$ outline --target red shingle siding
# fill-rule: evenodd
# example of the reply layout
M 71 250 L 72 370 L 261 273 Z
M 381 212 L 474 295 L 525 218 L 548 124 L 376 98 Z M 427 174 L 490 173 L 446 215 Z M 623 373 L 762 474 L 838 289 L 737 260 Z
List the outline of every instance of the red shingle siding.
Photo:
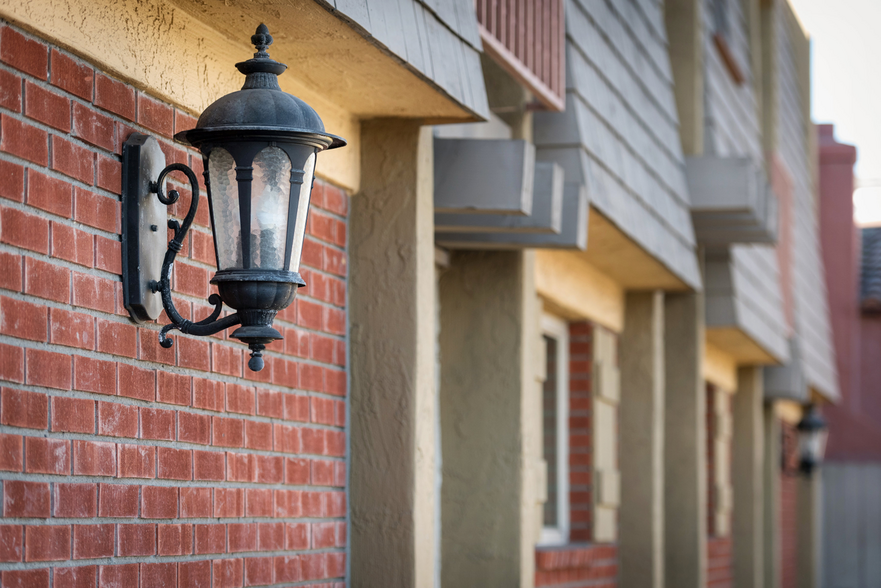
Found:
M 594 326 L 589 322 L 570 323 L 569 329 L 570 343 L 569 437 L 570 517 L 570 542 L 586 542 L 592 540 L 593 487 L 592 482 L 593 467 L 592 452 L 592 371 L 593 363 L 592 342 Z
M 192 117 L 115 79 L 29 34 L 4 25 L 0 30 L 0 79 L 15 82 L 0 94 L 0 319 L 0 472 L 3 518 L 16 517 L 15 525 L 0 525 L 0 580 L 4 586 L 158 585 L 257 585 L 316 581 L 315 588 L 344 587 L 346 531 L 345 326 L 347 196 L 337 188 L 316 181 L 313 216 L 304 250 L 306 286 L 297 302 L 278 316 L 275 325 L 287 338 L 268 347 L 265 369 L 257 375 L 245 369 L 246 348 L 224 335 L 199 339 L 176 335 L 172 349 L 158 347 L 158 324 L 134 326 L 123 306 L 120 278 L 120 147 L 133 130 L 155 135 L 171 159 L 185 161 L 201 173 L 201 155 L 170 142 L 173 124 L 192 126 Z M 207 278 L 214 272 L 207 201 L 203 193 L 200 212 L 175 266 L 175 300 L 184 316 L 201 318 L 209 314 Z M 187 210 L 179 204 L 169 212 L 179 218 Z M 41 561 L 33 570 L 10 569 Z M 136 558 L 117 565 L 113 557 Z M 56 111 L 63 104 L 70 120 Z M 190 192 L 178 184 L 184 201 Z

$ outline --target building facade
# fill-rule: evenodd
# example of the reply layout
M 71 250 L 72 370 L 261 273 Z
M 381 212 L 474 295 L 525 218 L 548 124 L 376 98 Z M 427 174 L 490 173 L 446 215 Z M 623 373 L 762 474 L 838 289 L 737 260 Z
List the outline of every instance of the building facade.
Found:
M 816 138 L 810 121 L 808 38 L 786 0 L 478 0 L 232 2 L 43 0 L 25 3 L 0 1 L 0 469 L 4 520 L 0 524 L 0 580 L 3 586 L 285 586 L 706 588 L 819 586 L 819 477 L 797 478 L 797 423 L 806 404 L 838 401 L 841 355 L 836 366 L 820 240 Z M 157 137 L 166 160 L 204 171 L 200 153 L 173 141 L 173 134 L 193 127 L 204 107 L 243 83 L 232 65 L 250 56 L 247 40 L 262 21 L 275 37 L 269 52 L 290 67 L 279 84 L 317 109 L 328 131 L 348 139 L 348 147 L 319 155 L 301 270 L 307 285 L 274 323 L 285 339 L 267 347 L 264 371 L 246 370 L 245 346 L 223 334 L 206 338 L 178 335 L 172 348 L 159 347 L 158 334 L 167 317 L 136 326 L 122 303 L 121 146 L 135 132 Z M 189 321 L 211 314 L 212 224 L 203 183 L 198 216 L 173 271 L 174 302 Z M 169 213 L 180 221 L 193 195 L 180 175 L 168 181 L 182 196 Z

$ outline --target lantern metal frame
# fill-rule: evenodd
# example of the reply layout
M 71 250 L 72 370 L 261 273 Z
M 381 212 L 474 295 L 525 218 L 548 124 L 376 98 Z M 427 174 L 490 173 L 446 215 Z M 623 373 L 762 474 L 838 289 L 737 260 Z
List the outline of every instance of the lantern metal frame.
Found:
M 296 226 L 300 220 L 300 198 L 311 196 L 312 184 L 303 185 L 307 173 L 314 181 L 314 167 L 299 170 L 298 160 L 306 162 L 320 151 L 345 146 L 345 139 L 326 133 L 319 117 L 306 103 L 280 89 L 277 78 L 288 67 L 269 58 L 266 50 L 273 40 L 262 23 L 250 40 L 258 48 L 253 58 L 235 65 L 247 77 L 241 90 L 219 98 L 202 113 L 195 128 L 175 134 L 175 140 L 201 150 L 218 270 L 210 281 L 219 289 L 207 299 L 215 307 L 207 318 L 194 322 L 184 318 L 176 308 L 171 293 L 171 269 L 197 213 L 200 195 L 198 179 L 191 168 L 178 162 L 164 167 L 164 157 L 155 139 L 135 133 L 126 142 L 123 151 L 123 289 L 125 305 L 135 323 L 156 319 L 163 308 L 171 322 L 159 331 L 160 346 L 170 348 L 174 342 L 167 334 L 174 329 L 188 335 L 207 336 L 241 324 L 230 336 L 247 343 L 251 351 L 250 370 L 259 372 L 264 366 L 262 355 L 266 345 L 283 337 L 272 325 L 275 315 L 294 301 L 297 289 L 306 285 L 298 271 L 291 271 Z M 251 218 L 253 163 L 258 154 L 271 146 L 284 152 L 291 164 L 282 269 L 252 268 L 251 241 Z M 209 169 L 209 155 L 217 148 L 225 149 L 234 160 L 241 238 L 242 268 L 221 268 Z M 175 205 L 181 196 L 177 190 L 162 191 L 168 174 L 182 171 L 191 186 L 191 202 L 183 221 L 168 220 L 164 207 Z M 159 226 L 165 224 L 173 231 L 160 268 L 155 265 L 157 243 L 161 243 Z M 237 311 L 221 318 L 224 304 Z M 157 303 L 152 294 L 159 294 L 161 309 Z
M 796 426 L 799 437 L 799 470 L 807 476 L 810 476 L 815 468 L 821 464 L 823 460 L 823 455 L 815 456 L 806 454 L 803 450 L 804 435 L 821 435 L 828 434 L 828 425 L 815 404 L 811 404 L 806 407 L 803 417 Z M 823 440 L 823 450 L 825 450 L 825 440 Z

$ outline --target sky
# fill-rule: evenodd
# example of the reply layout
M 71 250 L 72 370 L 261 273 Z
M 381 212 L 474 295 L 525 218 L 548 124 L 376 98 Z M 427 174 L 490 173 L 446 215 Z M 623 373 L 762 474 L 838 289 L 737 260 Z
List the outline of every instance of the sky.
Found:
M 859 188 L 854 195 L 855 215 L 859 224 L 881 224 L 881 32 L 881 0 L 789 0 L 812 40 L 812 117 L 816 123 L 834 123 L 836 138 L 841 142 L 857 145 L 858 158 L 855 170 Z

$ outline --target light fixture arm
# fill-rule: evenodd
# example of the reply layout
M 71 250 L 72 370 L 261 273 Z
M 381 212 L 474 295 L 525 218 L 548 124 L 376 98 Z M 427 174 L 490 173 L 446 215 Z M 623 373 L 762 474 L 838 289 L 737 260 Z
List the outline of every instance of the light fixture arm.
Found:
M 241 323 L 241 319 L 238 313 L 219 319 L 224 304 L 218 294 L 212 294 L 207 301 L 215 307 L 210 316 L 198 322 L 193 322 L 183 318 L 175 307 L 171 294 L 170 280 L 171 270 L 177 253 L 181 251 L 183 242 L 196 215 L 199 199 L 199 188 L 195 173 L 188 166 L 178 163 L 173 163 L 164 168 L 155 182 L 150 182 L 150 191 L 156 194 L 160 202 L 167 206 L 174 205 L 180 198 L 178 190 L 170 190 L 167 195 L 162 192 L 162 185 L 167 175 L 174 171 L 180 171 L 186 175 L 191 185 L 192 196 L 189 209 L 182 224 L 175 220 L 168 220 L 168 227 L 175 232 L 165 254 L 159 281 L 150 282 L 151 291 L 160 293 L 163 307 L 172 323 L 162 327 L 159 336 L 160 345 L 164 348 L 172 348 L 173 340 L 166 335 L 170 330 L 178 330 L 182 333 L 203 336 L 211 335 L 228 328 Z

